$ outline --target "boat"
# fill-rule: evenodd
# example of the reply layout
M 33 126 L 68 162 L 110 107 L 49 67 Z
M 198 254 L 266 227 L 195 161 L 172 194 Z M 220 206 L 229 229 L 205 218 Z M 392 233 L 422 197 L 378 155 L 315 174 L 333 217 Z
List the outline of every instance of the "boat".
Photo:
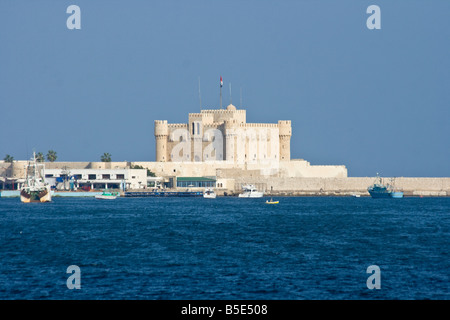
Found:
M 392 183 L 384 183 L 382 178 L 380 177 L 378 173 L 375 181 L 374 184 L 369 187 L 368 186 L 368 191 L 372 198 L 403 198 L 403 192 L 396 190 L 394 186 L 394 179 L 391 179 Z
M 112 200 L 116 199 L 119 195 L 119 193 L 117 192 L 102 191 L 104 192 L 100 195 L 95 195 L 95 199 L 108 200 Z
M 398 191 L 394 191 L 391 193 L 391 197 L 394 198 L 403 198 L 403 192 Z
M 269 200 L 266 200 L 266 203 L 269 204 L 277 204 L 280 202 L 278 201 L 273 201 L 272 197 L 269 202 Z
M 258 191 L 254 185 L 245 185 L 241 188 L 243 188 L 244 192 L 238 195 L 238 197 L 243 198 L 259 198 L 263 197 L 264 193 L 260 191 Z
M 206 188 L 203 194 L 203 197 L 206 198 L 214 199 L 216 198 L 216 194 L 212 188 Z
M 42 163 L 38 163 L 36 156 L 34 151 L 33 154 L 32 162 L 28 162 L 26 169 L 26 177 L 25 182 L 23 186 L 20 191 L 20 198 L 21 202 L 26 203 L 36 203 L 51 202 L 52 198 L 51 194 L 50 185 L 45 180 L 45 165 Z
M 353 194 L 352 197 L 360 198 L 359 197 L 361 196 L 358 194 Z

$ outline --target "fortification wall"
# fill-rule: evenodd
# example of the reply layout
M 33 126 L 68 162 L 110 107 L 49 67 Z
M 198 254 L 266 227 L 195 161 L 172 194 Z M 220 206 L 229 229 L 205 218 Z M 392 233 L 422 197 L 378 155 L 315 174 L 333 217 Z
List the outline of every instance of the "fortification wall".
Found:
M 280 167 L 280 176 L 287 177 L 318 177 L 339 178 L 343 178 L 348 176 L 347 168 L 343 165 L 311 165 L 308 161 L 301 159 L 296 160 L 288 161 L 281 161 L 279 165 Z
M 369 196 L 367 188 L 374 183 L 375 177 L 356 177 L 334 178 L 283 178 L 277 177 L 269 179 L 261 177 L 237 177 L 235 180 L 235 188 L 234 192 L 240 192 L 239 185 L 251 183 L 260 186 L 264 186 L 264 190 L 269 194 L 276 195 L 296 196 L 317 195 L 326 195 L 334 196 L 355 195 Z M 395 186 L 404 192 L 405 196 L 450 196 L 450 178 L 435 178 L 403 177 L 395 179 Z

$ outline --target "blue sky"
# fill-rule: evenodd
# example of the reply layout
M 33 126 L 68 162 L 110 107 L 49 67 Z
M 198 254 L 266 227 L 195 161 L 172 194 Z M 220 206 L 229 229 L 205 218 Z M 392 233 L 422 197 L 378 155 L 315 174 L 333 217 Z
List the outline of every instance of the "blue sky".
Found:
M 242 107 L 247 109 L 247 122 L 274 122 L 292 119 L 291 157 L 309 160 L 314 165 L 338 164 L 347 165 L 349 176 L 373 176 L 378 172 L 385 176 L 450 176 L 450 73 L 450 1 L 346 1 L 257 0 L 199 1 L 123 1 L 24 1 L 0 0 L 0 159 L 8 154 L 25 161 L 33 149 L 45 153 L 51 149 L 57 151 L 59 161 L 98 161 L 104 152 L 111 152 L 113 161 L 155 161 L 153 120 L 167 120 L 173 123 L 186 123 L 189 112 L 199 112 L 198 81 L 200 76 L 203 109 L 219 108 L 219 76 L 224 80 L 223 105 L 230 102 L 228 90 L 231 81 L 233 103 L 239 108 L 242 89 Z M 368 30 L 366 8 L 373 3 L 381 8 L 381 30 Z M 68 30 L 66 8 L 72 4 L 81 7 L 81 30 Z

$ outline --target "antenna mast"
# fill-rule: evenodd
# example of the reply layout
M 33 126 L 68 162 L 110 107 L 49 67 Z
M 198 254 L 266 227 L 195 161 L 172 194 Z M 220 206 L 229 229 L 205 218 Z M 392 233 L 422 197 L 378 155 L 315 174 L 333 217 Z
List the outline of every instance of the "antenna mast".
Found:
M 202 107 L 201 96 L 200 81 L 200 77 L 198 77 L 198 90 L 199 96 L 200 110 Z

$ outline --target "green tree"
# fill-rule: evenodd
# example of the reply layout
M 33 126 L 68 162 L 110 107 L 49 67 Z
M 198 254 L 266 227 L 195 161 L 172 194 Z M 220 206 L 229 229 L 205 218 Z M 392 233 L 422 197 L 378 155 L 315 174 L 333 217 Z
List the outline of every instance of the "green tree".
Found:
M 56 161 L 57 157 L 57 153 L 53 150 L 49 150 L 46 156 L 48 161 L 52 162 Z
M 8 154 L 7 153 L 3 160 L 8 163 L 13 163 L 14 159 L 14 157 Z
M 101 157 L 101 161 L 104 162 L 111 162 L 111 154 L 107 153 L 104 153 Z
M 156 174 L 149 169 L 147 167 L 147 176 L 152 177 L 156 177 Z M 130 169 L 146 169 L 142 166 L 138 165 L 132 165 L 131 164 Z
M 43 162 L 45 161 L 44 156 L 42 152 L 38 152 L 36 155 L 36 160 L 39 162 Z

